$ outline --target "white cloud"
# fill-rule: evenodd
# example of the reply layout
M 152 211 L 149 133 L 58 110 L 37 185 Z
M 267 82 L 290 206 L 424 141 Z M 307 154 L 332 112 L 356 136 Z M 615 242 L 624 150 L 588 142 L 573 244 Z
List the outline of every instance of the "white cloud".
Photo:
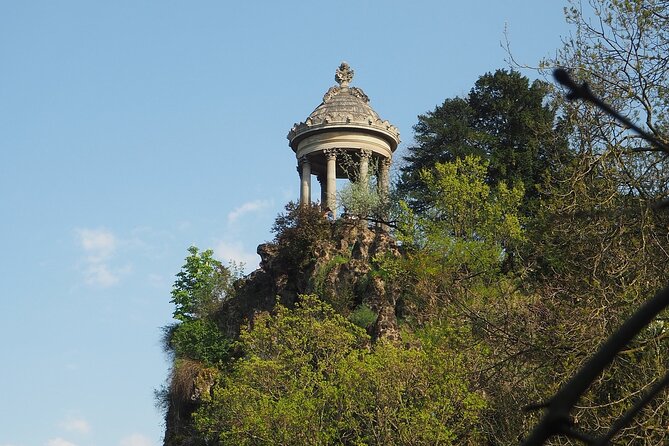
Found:
M 74 432 L 82 434 L 90 433 L 91 429 L 90 424 L 84 419 L 79 417 L 70 417 L 58 424 L 60 427 L 69 432 Z
M 227 262 L 233 261 L 237 263 L 244 263 L 246 272 L 250 272 L 257 268 L 260 259 L 256 252 L 245 250 L 241 242 L 235 242 L 219 241 L 214 248 L 215 255 L 220 259 Z
M 89 257 L 94 260 L 104 260 L 110 257 L 117 247 L 117 240 L 113 233 L 105 229 L 79 229 L 77 232 L 81 246 Z
M 119 275 L 111 271 L 109 265 L 102 263 L 89 263 L 84 271 L 85 279 L 86 283 L 92 285 L 98 285 L 102 287 L 109 287 L 119 282 Z
M 271 205 L 271 202 L 267 200 L 256 200 L 254 201 L 247 202 L 236 208 L 229 213 L 228 212 L 227 219 L 228 223 L 231 224 L 237 221 L 241 217 L 246 214 L 259 211 Z
M 77 446 L 76 444 L 59 437 L 57 438 L 51 439 L 47 441 L 46 446 Z
M 121 439 L 118 446 L 153 446 L 154 444 L 149 438 L 143 435 L 136 433 L 130 435 Z
M 114 270 L 109 263 L 114 255 L 119 243 L 117 238 L 111 231 L 104 229 L 78 229 L 76 232 L 79 244 L 85 253 L 84 260 L 83 272 L 86 284 L 104 287 L 109 287 L 119 282 L 120 278 L 121 270 Z

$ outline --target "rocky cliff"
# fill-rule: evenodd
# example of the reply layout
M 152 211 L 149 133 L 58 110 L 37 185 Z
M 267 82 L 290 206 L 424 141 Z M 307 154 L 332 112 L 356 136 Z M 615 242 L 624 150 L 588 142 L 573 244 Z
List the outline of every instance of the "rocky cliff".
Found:
M 366 221 L 354 219 L 342 219 L 330 221 L 318 215 L 300 227 L 299 222 L 283 231 L 273 242 L 259 245 L 257 251 L 261 259 L 259 269 L 235 283 L 235 292 L 223 302 L 216 315 L 218 327 L 231 339 L 236 338 L 243 324 L 251 324 L 255 314 L 273 309 L 277 301 L 289 307 L 295 304 L 303 294 L 316 294 L 346 317 L 364 307 L 370 321 L 366 328 L 373 339 L 400 340 L 395 308 L 401 291 L 385 281 L 375 268 L 378 259 L 400 256 L 398 245 L 388 233 L 380 228 L 369 226 Z M 192 432 L 190 415 L 197 407 L 202 395 L 207 394 L 216 378 L 216 370 L 184 362 L 181 366 L 184 371 L 177 377 L 173 373 L 166 416 L 165 446 L 204 445 Z

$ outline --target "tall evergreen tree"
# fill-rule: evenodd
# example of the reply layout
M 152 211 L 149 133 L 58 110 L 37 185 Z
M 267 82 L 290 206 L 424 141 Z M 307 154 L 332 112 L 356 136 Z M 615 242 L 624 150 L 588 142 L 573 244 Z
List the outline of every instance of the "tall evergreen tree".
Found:
M 429 208 L 432 201 L 428 195 L 428 189 L 419 174 L 421 169 L 434 167 L 436 163 L 441 163 L 471 155 L 479 156 L 489 163 L 487 182 L 493 186 L 503 181 L 511 186 L 524 185 L 526 192 L 525 210 L 529 209 L 527 204 L 538 196 L 538 184 L 542 183 L 545 174 L 551 171 L 556 161 L 564 157 L 567 152 L 565 139 L 556 119 L 555 111 L 546 100 L 550 85 L 538 80 L 531 82 L 517 71 L 498 70 L 493 73 L 487 73 L 479 78 L 467 97 L 463 98 L 458 97 L 446 99 L 443 104 L 431 111 L 418 117 L 418 122 L 414 127 L 416 145 L 409 148 L 409 154 L 404 158 L 405 164 L 401 169 L 400 192 L 414 210 L 421 212 Z

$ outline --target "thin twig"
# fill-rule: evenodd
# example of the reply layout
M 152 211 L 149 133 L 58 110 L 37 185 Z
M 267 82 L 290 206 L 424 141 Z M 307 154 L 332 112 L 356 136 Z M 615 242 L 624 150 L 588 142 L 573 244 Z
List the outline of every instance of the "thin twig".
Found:
M 657 139 L 656 137 L 640 128 L 627 118 L 619 113 L 593 94 L 586 82 L 579 85 L 571 78 L 565 69 L 559 68 L 553 71 L 554 79 L 563 86 L 569 90 L 565 97 L 570 100 L 575 100 L 580 99 L 592 103 L 604 111 L 618 120 L 655 146 L 655 148 L 646 148 L 634 149 L 635 152 L 656 151 L 660 151 L 669 154 L 669 146 Z

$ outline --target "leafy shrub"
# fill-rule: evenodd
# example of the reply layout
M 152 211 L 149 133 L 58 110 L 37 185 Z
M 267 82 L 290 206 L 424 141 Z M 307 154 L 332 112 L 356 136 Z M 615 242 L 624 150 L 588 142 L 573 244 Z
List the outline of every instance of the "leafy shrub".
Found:
M 286 212 L 277 217 L 271 231 L 275 234 L 275 242 L 279 248 L 279 257 L 284 264 L 294 266 L 298 272 L 313 260 L 313 247 L 319 241 L 328 240 L 331 236 L 331 226 L 318 205 L 301 206 L 291 201 L 285 208 Z
M 174 352 L 177 358 L 188 358 L 202 362 L 210 366 L 220 366 L 228 359 L 232 344 L 231 340 L 225 337 L 219 328 L 213 321 L 202 319 L 197 319 L 183 322 L 175 326 L 171 333 L 170 340 L 170 346 Z
M 362 328 L 366 329 L 370 327 L 375 323 L 378 316 L 369 306 L 365 304 L 361 304 L 349 315 L 348 320 L 354 324 Z
M 213 314 L 220 303 L 232 291 L 232 283 L 239 276 L 239 271 L 233 271 L 227 268 L 214 258 L 212 250 L 199 251 L 198 247 L 192 246 L 188 248 L 189 255 L 177 276 L 171 293 L 172 297 L 171 301 L 176 306 L 172 317 L 181 321 L 186 321 Z
M 294 311 L 279 305 L 274 316 L 266 313 L 257 316 L 253 327 L 242 332 L 240 344 L 244 354 L 212 389 L 212 397 L 194 413 L 196 429 L 212 444 L 230 445 L 325 444 L 378 445 L 401 444 L 428 445 L 481 444 L 481 439 L 477 429 L 478 418 L 485 405 L 481 396 L 470 388 L 462 367 L 463 353 L 450 348 L 449 333 L 435 337 L 428 350 L 401 347 L 382 342 L 369 349 L 369 338 L 362 329 L 348 321 L 314 296 L 301 296 L 301 301 Z
M 338 194 L 338 200 L 341 204 L 346 214 L 360 218 L 367 218 L 382 219 L 386 208 L 384 201 L 375 184 L 367 184 L 359 182 L 349 182 Z

